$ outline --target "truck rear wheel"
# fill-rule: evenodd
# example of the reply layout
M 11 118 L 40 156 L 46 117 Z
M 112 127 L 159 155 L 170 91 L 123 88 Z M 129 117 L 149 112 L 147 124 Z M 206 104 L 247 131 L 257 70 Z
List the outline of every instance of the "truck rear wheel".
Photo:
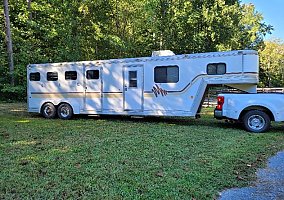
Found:
M 72 107 L 69 104 L 65 103 L 61 103 L 63 104 L 59 105 L 57 112 L 58 115 L 60 119 L 64 119 L 65 120 L 70 119 L 73 115 L 73 111 Z
M 258 133 L 259 133 L 267 131 L 270 127 L 270 122 L 271 122 L 270 118 L 265 112 L 258 110 L 251 110 L 246 113 L 243 118 L 243 123 L 246 130 L 251 132 Z
M 41 111 L 41 113 L 44 117 L 48 119 L 52 119 L 55 118 L 56 114 L 56 110 L 55 106 L 51 103 L 46 103 L 42 106 Z

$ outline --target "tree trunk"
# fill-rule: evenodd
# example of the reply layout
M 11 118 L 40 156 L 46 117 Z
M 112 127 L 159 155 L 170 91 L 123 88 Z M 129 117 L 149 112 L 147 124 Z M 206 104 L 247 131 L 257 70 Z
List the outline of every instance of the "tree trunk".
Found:
M 8 60 L 9 66 L 10 78 L 10 82 L 13 87 L 15 83 L 14 78 L 14 67 L 13 54 L 12 41 L 10 25 L 9 10 L 8 4 L 8 0 L 3 0 L 4 6 L 4 14 L 6 30 L 6 34 L 7 48 Z
M 268 87 L 271 88 L 271 57 L 269 57 L 268 70 Z
M 32 20 L 32 16 L 31 7 L 31 0 L 27 0 L 27 3 L 29 15 L 29 20 Z
M 284 63 L 283 59 L 281 63 L 282 73 L 282 85 L 284 85 Z

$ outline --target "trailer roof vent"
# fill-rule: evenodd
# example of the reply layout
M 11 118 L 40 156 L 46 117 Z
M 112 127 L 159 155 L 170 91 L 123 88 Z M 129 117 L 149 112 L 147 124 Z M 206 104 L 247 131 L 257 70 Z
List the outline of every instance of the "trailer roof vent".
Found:
M 163 56 L 171 56 L 175 55 L 172 51 L 168 50 L 160 50 L 158 51 L 153 51 L 152 53 L 152 57 Z

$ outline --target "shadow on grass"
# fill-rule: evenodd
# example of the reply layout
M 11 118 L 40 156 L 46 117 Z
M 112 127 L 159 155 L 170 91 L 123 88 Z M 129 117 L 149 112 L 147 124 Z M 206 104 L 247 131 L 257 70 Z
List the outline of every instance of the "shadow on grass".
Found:
M 89 120 L 93 119 L 94 120 L 119 121 L 133 123 L 146 123 L 159 124 L 157 123 L 172 124 L 182 126 L 203 126 L 219 128 L 226 129 L 231 129 L 240 130 L 244 131 L 243 127 L 241 123 L 228 123 L 223 120 L 215 120 L 212 114 L 212 111 L 207 111 L 205 110 L 200 119 L 196 119 L 191 117 L 174 117 L 152 116 L 138 116 L 116 115 L 75 115 L 72 120 L 79 120 L 84 119 Z M 20 106 L 16 104 L 9 104 L 9 106 L 5 105 L 6 106 L 0 105 L 0 108 L 4 111 L 2 114 L 7 116 L 7 115 L 23 117 L 25 118 L 44 119 L 39 113 L 28 113 L 26 109 L 23 105 Z M 283 127 L 284 123 L 273 123 L 270 132 L 279 133 L 283 133 L 284 131 Z
M 213 115 L 207 114 L 203 115 L 200 116 L 202 117 L 198 119 L 187 117 L 169 117 L 155 116 L 135 117 L 131 116 L 111 115 L 102 115 L 94 116 L 82 115 L 78 115 L 73 118 L 73 120 L 84 119 L 90 119 L 101 120 L 99 119 L 110 121 L 120 121 L 138 123 L 153 123 L 157 124 L 159 123 L 172 124 L 182 126 L 205 126 L 226 129 L 233 129 L 243 131 L 245 131 L 243 126 L 242 123 L 236 122 L 227 122 L 224 120 L 218 120 L 213 117 Z M 278 123 L 272 122 L 272 124 L 271 128 L 269 132 L 278 133 L 283 133 L 284 129 L 283 128 L 284 123 Z
M 211 127 L 228 129 L 229 128 L 243 130 L 242 125 L 239 123 L 227 123 L 224 121 L 216 120 L 213 116 L 205 115 L 200 117 L 202 118 L 197 119 L 189 117 L 169 117 L 155 116 L 135 117 L 131 116 L 111 115 L 90 116 L 84 115 L 77 115 L 77 116 L 73 118 L 73 120 L 88 119 L 100 120 L 113 121 L 121 121 L 129 123 L 137 123 L 166 124 L 172 124 L 182 126 L 206 126 Z
M 271 130 L 276 133 L 280 133 L 284 134 L 284 122 L 279 122 L 281 123 L 272 123 L 272 125 Z

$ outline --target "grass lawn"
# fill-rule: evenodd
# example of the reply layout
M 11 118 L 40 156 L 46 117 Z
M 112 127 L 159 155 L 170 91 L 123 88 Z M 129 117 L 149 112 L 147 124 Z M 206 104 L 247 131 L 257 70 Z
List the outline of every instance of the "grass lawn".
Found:
M 19 103 L 0 103 L 0 199 L 65 199 L 69 198 L 76 199 L 185 199 L 212 199 L 218 197 L 218 192 L 228 188 L 248 185 L 254 178 L 256 168 L 264 164 L 267 158 L 280 150 L 284 149 L 284 124 L 274 124 L 270 132 L 262 134 L 253 134 L 246 132 L 239 126 L 215 120 L 208 109 L 201 119 L 179 118 L 158 118 L 152 117 L 141 119 L 132 119 L 128 117 L 77 117 L 72 120 L 65 121 L 57 119 L 53 120 L 47 120 L 36 114 L 27 114 L 25 104 Z

